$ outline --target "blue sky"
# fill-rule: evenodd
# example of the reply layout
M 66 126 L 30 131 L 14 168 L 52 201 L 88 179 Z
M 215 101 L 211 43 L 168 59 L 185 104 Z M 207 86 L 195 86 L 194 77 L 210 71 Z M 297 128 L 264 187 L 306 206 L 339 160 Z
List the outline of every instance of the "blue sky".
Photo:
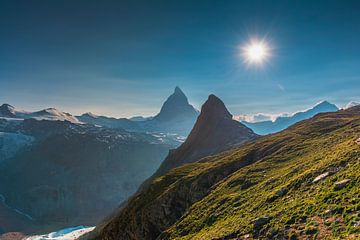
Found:
M 295 1 L 185 1 L 136 1 L 69 1 L 42 1 L 38 0 L 28 1 L 6 0 L 0 2 L 0 102 L 7 102 L 21 109 L 36 110 L 47 107 L 54 107 L 76 114 L 89 111 L 119 117 L 137 115 L 152 115 L 158 111 L 162 103 L 178 84 L 198 109 L 210 93 L 218 95 L 226 104 L 234 115 L 242 114 L 291 112 L 307 108 L 321 100 L 327 100 L 341 106 L 352 100 L 360 100 L 360 18 L 358 1 Z M 272 49 L 268 62 L 260 67 L 244 65 L 238 48 L 254 37 L 266 40 Z

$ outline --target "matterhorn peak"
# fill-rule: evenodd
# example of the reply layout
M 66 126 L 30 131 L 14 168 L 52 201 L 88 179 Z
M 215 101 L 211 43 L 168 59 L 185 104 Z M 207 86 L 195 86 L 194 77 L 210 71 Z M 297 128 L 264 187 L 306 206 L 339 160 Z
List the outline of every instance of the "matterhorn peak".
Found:
M 186 96 L 181 89 L 177 86 L 174 90 L 173 94 L 169 96 L 165 102 L 164 103 L 159 113 L 154 118 L 155 120 L 160 121 L 168 121 L 173 119 L 184 118 L 196 118 L 198 114 L 198 110 L 194 109 L 192 105 L 190 105 Z

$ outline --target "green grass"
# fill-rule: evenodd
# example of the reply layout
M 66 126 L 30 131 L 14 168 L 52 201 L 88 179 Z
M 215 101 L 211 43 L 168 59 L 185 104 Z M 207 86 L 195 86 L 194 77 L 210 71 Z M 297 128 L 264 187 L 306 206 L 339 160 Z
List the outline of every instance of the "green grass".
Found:
M 360 135 L 360 108 L 336 113 L 322 114 L 312 119 L 297 124 L 282 132 L 264 137 L 240 147 L 203 160 L 174 169 L 166 175 L 155 180 L 149 187 L 130 200 L 126 208 L 101 231 L 105 236 L 116 228 L 118 232 L 137 232 L 138 237 L 145 232 L 155 228 L 161 234 L 160 239 L 241 239 L 246 237 L 250 239 L 341 239 L 345 238 L 354 239 L 360 238 L 360 146 L 354 142 Z M 352 179 L 344 189 L 335 190 L 334 183 L 344 179 Z M 312 183 L 314 178 L 329 170 L 336 173 L 316 183 Z M 267 218 L 263 225 L 255 227 L 253 221 L 258 218 Z M 164 206 L 168 206 L 168 212 L 164 211 Z

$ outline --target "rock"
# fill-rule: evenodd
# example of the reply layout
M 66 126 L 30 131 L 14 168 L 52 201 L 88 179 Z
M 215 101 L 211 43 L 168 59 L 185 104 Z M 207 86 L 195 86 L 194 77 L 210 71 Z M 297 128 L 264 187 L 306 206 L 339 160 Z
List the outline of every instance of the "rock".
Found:
M 253 226 L 255 230 L 256 229 L 257 230 L 262 228 L 262 226 L 268 223 L 270 219 L 270 217 L 265 216 L 263 217 L 256 218 L 253 222 Z
M 312 182 L 312 183 L 316 183 L 328 177 L 329 175 L 330 177 L 330 172 L 326 172 L 316 177 Z
M 285 195 L 287 191 L 288 190 L 284 187 L 280 189 L 276 192 L 276 195 L 280 197 Z
M 342 180 L 338 182 L 335 183 L 335 190 L 339 190 L 343 188 L 349 184 L 351 180 L 352 179 L 346 179 Z

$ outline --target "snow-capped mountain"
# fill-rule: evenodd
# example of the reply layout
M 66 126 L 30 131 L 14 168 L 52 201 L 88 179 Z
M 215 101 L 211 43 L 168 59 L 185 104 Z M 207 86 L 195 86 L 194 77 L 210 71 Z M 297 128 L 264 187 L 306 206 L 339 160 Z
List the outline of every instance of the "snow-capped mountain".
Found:
M 245 125 L 253 130 L 256 134 L 264 135 L 277 132 L 283 130 L 288 127 L 298 122 L 312 117 L 319 113 L 326 112 L 334 112 L 340 110 L 337 106 L 327 101 L 322 101 L 311 108 L 305 111 L 297 112 L 291 116 L 277 117 L 275 121 L 264 121 L 256 122 L 240 121 Z
M 34 112 L 21 111 L 17 110 L 12 106 L 8 104 L 4 104 L 0 106 L 0 117 L 5 118 L 29 119 L 43 120 L 62 121 L 68 121 L 74 123 L 79 123 L 79 120 L 75 117 L 68 113 L 62 112 L 55 108 L 49 108 L 42 110 Z
M 360 102 L 354 101 L 350 101 L 348 104 L 347 103 L 343 109 L 347 109 L 352 107 L 360 105 Z
M 79 123 L 79 120 L 75 117 L 68 113 L 62 112 L 54 108 L 48 108 L 43 110 L 31 113 L 28 115 L 31 119 L 32 118 L 39 120 L 45 120 L 64 121 L 68 121 L 74 123 Z

